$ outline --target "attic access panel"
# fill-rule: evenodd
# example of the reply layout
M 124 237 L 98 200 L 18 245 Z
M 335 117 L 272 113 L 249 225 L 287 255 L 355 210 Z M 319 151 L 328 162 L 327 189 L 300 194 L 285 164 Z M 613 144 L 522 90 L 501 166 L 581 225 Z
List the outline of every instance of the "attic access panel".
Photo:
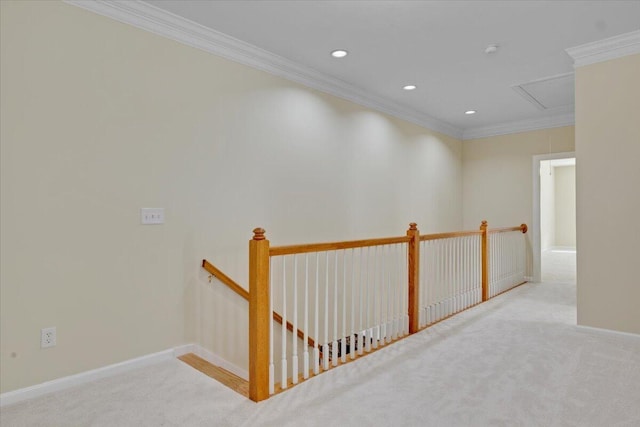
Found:
M 511 87 L 539 110 L 550 110 L 573 106 L 575 97 L 574 72 L 558 75 L 536 80 Z

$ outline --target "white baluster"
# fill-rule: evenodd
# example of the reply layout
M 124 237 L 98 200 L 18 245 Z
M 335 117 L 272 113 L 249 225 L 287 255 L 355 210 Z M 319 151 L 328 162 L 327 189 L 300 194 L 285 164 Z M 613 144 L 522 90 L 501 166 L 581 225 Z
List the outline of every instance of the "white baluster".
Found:
M 489 251 L 489 270 L 488 274 L 489 278 L 489 297 L 494 297 L 494 279 L 496 271 L 495 270 L 496 247 L 495 242 L 495 234 L 489 234 L 488 238 L 489 246 L 488 253 Z
M 324 330 L 323 353 L 323 369 L 328 371 L 329 365 L 329 341 L 328 337 L 329 325 L 329 304 L 330 306 L 329 297 L 329 257 L 328 252 L 325 252 L 325 301 L 324 308 L 325 306 L 324 317 Z
M 294 264 L 294 268 L 293 293 L 293 317 L 292 348 L 292 383 L 297 385 L 299 376 L 298 361 L 298 336 L 297 334 L 298 328 L 297 317 L 298 319 L 297 311 L 297 307 L 298 303 L 297 298 L 298 276 L 298 271 L 297 254 L 294 254 L 293 260 Z
M 403 245 L 403 252 L 401 265 L 402 277 L 402 320 L 403 318 L 402 327 L 402 335 L 407 335 L 409 332 L 409 324 L 408 301 L 408 273 L 409 275 L 408 266 L 408 254 L 409 248 L 408 243 Z
M 499 276 L 498 266 L 497 262 L 499 254 L 498 251 L 498 247 L 497 234 L 492 234 L 490 240 L 492 249 L 490 249 L 490 263 L 491 267 L 489 272 L 490 276 L 490 280 L 489 281 L 491 290 L 490 295 L 491 297 L 495 296 L 496 292 L 496 287 L 497 279 Z
M 426 265 L 426 242 L 422 241 L 419 242 L 420 248 L 419 252 L 420 256 L 419 269 L 419 298 L 420 302 L 419 307 L 419 326 L 423 328 L 426 324 L 426 274 L 427 270 Z
M 373 267 L 373 312 L 372 317 L 373 323 L 371 331 L 371 335 L 373 338 L 373 348 L 378 348 L 379 335 L 379 329 L 380 321 L 379 316 L 380 314 L 378 300 L 379 302 L 379 280 L 380 276 L 378 272 L 379 267 L 378 256 L 379 250 L 379 246 L 374 246 Z
M 387 342 L 391 342 L 393 333 L 393 304 L 394 298 L 393 289 L 393 284 L 392 279 L 393 275 L 394 245 L 387 245 L 386 267 L 387 287 L 387 299 L 386 332 Z
M 373 291 L 369 281 L 370 275 L 371 262 L 370 255 L 370 248 L 367 248 L 367 275 L 366 275 L 367 307 L 366 314 L 367 312 L 367 320 L 366 327 L 367 325 L 365 344 L 365 349 L 368 353 L 371 351 L 372 337 L 372 324 L 371 301 L 373 298 Z M 375 265 L 375 259 L 374 261 L 374 267 Z
M 380 275 L 379 284 L 380 284 L 378 293 L 379 295 L 378 301 L 379 299 L 379 345 L 384 345 L 386 341 L 386 308 L 387 300 L 385 296 L 386 288 L 386 279 L 385 258 L 385 245 L 379 247 L 381 252 L 379 273 Z
M 397 289 L 397 258 L 398 244 L 393 244 L 390 249 L 390 275 L 391 297 L 390 331 L 391 339 L 392 341 L 397 339 L 397 326 L 396 319 L 397 313 L 396 311 L 398 294 Z
M 465 275 L 466 271 L 465 266 L 464 245 L 464 241 L 465 237 L 461 236 L 456 238 L 457 246 L 457 253 L 458 255 L 456 261 L 458 282 L 456 296 L 456 312 L 461 312 L 464 308 L 464 303 L 463 301 L 464 297 Z
M 273 286 L 274 286 L 273 273 L 273 259 L 271 256 L 269 259 L 270 282 L 269 297 L 269 367 L 269 393 L 270 395 L 274 394 L 275 390 L 275 378 L 274 355 L 274 331 L 273 316 L 271 315 L 273 312 L 273 295 L 274 291 Z
M 425 305 L 426 325 L 433 323 L 433 310 L 432 306 L 433 302 L 434 286 L 435 271 L 434 270 L 434 240 L 429 240 L 425 242 L 426 244 L 426 251 L 427 269 L 424 273 L 425 281 Z M 423 274 L 422 270 L 420 274 Z
M 448 249 L 448 242 L 445 238 L 442 242 L 443 246 L 443 261 L 442 292 L 440 301 L 440 319 L 446 318 L 446 299 L 447 299 L 449 267 L 448 263 L 449 259 Z
M 459 289 L 459 280 L 460 262 L 460 258 L 458 248 L 459 238 L 452 238 L 453 252 L 452 260 L 453 280 L 451 303 L 452 307 L 451 306 L 450 314 L 454 314 L 458 311 L 457 300 Z
M 333 298 L 334 302 L 333 331 L 332 358 L 332 365 L 337 367 L 338 361 L 338 354 L 339 350 L 338 345 L 338 283 L 338 251 L 334 251 L 334 294 Z
M 433 310 L 432 303 L 433 305 L 434 286 L 435 272 L 434 267 L 435 263 L 434 256 L 434 242 L 435 241 L 431 240 L 426 241 L 427 245 L 427 263 L 429 267 L 425 273 L 426 305 L 426 322 L 429 326 L 433 321 Z
M 305 254 L 305 279 L 304 302 L 304 329 L 303 346 L 304 350 L 303 355 L 303 378 L 306 379 L 309 377 L 309 366 L 308 337 L 308 327 L 309 329 L 308 320 L 308 281 L 309 277 L 308 262 L 308 254 Z
M 449 263 L 448 261 L 449 269 L 449 281 L 447 300 L 447 316 L 450 316 L 453 312 L 453 298 L 455 291 L 455 239 L 449 239 Z
M 446 239 L 442 239 L 442 252 L 443 256 L 442 258 L 443 262 L 442 264 L 443 272 L 441 286 L 441 296 L 439 299 L 439 320 L 443 319 L 446 315 L 446 299 L 447 295 L 448 273 L 448 243 Z
M 397 296 L 396 307 L 395 324 L 396 338 L 404 335 L 404 331 L 402 325 L 404 322 L 403 304 L 405 283 L 407 279 L 403 277 L 403 253 L 404 245 L 399 244 L 397 248 L 396 271 L 396 286 Z
M 282 298 L 283 302 L 282 307 L 282 322 L 281 335 L 282 339 L 281 380 L 281 385 L 282 389 L 286 389 L 288 385 L 287 378 L 287 352 L 286 337 L 287 329 L 286 325 L 287 321 L 287 309 L 286 274 L 286 256 L 282 256 Z
M 344 363 L 346 362 L 346 322 L 347 324 L 346 315 L 347 293 L 347 286 L 346 277 L 347 273 L 346 252 L 345 250 L 341 251 L 342 255 L 343 274 L 342 285 L 342 325 L 342 329 L 340 349 L 341 353 L 341 362 Z
M 366 274 L 364 270 L 366 266 L 365 256 L 363 247 L 360 250 L 360 255 L 359 288 L 359 298 L 360 302 L 359 307 L 359 331 L 360 331 L 358 339 L 359 343 L 358 348 L 358 355 L 362 355 L 364 346 L 364 318 L 365 300 L 364 296 L 365 292 L 366 278 L 365 280 Z
M 320 338 L 319 329 L 319 262 L 319 254 L 320 253 L 316 252 L 315 275 L 315 299 L 314 306 L 315 304 L 314 317 L 314 332 L 315 338 L 314 342 L 313 363 L 313 371 L 315 375 L 319 374 L 320 361 L 319 360 L 319 350 L 318 343 Z
M 349 341 L 350 358 L 355 359 L 356 352 L 355 349 L 355 290 L 355 272 L 356 268 L 355 252 L 355 248 L 352 248 L 351 251 L 351 323 Z
M 460 263 L 461 268 L 460 273 L 461 280 L 460 287 L 459 304 L 459 309 L 462 310 L 466 309 L 467 307 L 465 300 L 466 296 L 466 291 L 468 282 L 467 278 L 468 270 L 468 258 L 467 249 L 468 237 L 464 236 L 460 238 L 460 252 L 461 256 Z
M 377 324 L 379 345 L 384 345 L 385 341 L 386 314 L 385 305 L 385 268 L 384 262 L 385 252 L 385 248 L 382 244 L 379 248 L 380 253 L 378 283 L 378 320 Z
M 433 324 L 436 320 L 435 306 L 437 291 L 438 260 L 437 240 L 429 240 L 430 248 L 430 254 L 432 270 L 428 277 L 429 281 L 427 285 L 428 286 L 429 300 L 429 324 Z
M 403 269 L 402 265 L 404 260 L 403 259 L 404 245 L 399 243 L 396 247 L 395 260 L 395 276 L 394 280 L 396 296 L 394 311 L 394 338 L 396 339 L 404 335 L 403 325 L 404 321 L 403 305 L 404 291 L 408 278 L 403 277 Z
M 447 271 L 447 249 L 446 240 L 440 240 L 441 246 L 441 271 L 439 291 L 438 306 L 438 320 L 445 318 L 444 301 L 446 298 Z
M 472 298 L 471 298 L 473 286 L 473 236 L 467 236 L 466 239 L 465 247 L 466 267 L 467 271 L 466 275 L 465 294 L 465 308 L 471 307 L 472 303 Z
M 430 325 L 431 321 L 430 317 L 431 315 L 430 303 L 431 295 L 430 297 L 431 287 L 432 262 L 431 245 L 432 241 L 428 240 L 424 242 L 424 250 L 425 268 L 420 270 L 420 274 L 424 279 L 424 304 L 424 322 L 425 326 Z
M 482 240 L 482 236 L 478 234 L 476 245 L 476 254 L 475 258 L 476 266 L 476 303 L 480 303 L 482 300 Z M 487 273 L 490 274 L 490 272 Z
M 437 274 L 435 288 L 434 311 L 435 316 L 434 321 L 439 321 L 441 317 L 440 308 L 440 304 L 442 292 L 441 291 L 442 287 L 444 266 L 443 247 L 442 240 L 437 240 L 436 257 L 436 264 Z
M 387 245 L 386 267 L 387 287 L 387 293 L 386 297 L 387 303 L 387 311 L 385 329 L 386 340 L 389 344 L 392 340 L 393 328 L 393 293 L 393 289 L 391 280 L 393 252 L 393 248 L 391 245 Z

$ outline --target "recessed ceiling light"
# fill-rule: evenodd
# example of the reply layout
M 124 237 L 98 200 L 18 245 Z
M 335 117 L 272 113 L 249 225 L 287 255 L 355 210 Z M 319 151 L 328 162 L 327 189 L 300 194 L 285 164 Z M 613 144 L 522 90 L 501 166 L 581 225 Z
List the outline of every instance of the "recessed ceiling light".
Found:
M 405 85 L 403 88 L 404 90 L 409 91 L 415 90 L 418 87 L 415 85 Z
M 496 44 L 491 44 L 486 47 L 484 52 L 487 54 L 493 54 L 497 52 L 499 46 Z
M 331 52 L 331 55 L 336 58 L 342 58 L 346 56 L 347 56 L 348 52 L 345 50 L 335 50 Z
M 469 110 L 465 111 L 465 114 L 468 115 L 472 115 L 476 113 L 476 111 L 474 110 Z

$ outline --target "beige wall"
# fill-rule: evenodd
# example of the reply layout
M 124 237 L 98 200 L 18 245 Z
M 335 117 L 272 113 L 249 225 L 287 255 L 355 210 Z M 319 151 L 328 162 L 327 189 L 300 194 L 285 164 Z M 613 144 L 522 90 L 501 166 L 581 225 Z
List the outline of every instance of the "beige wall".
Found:
M 217 282 L 209 283 L 199 264 L 203 257 L 213 261 L 243 284 L 247 278 L 247 242 L 255 225 L 264 227 L 273 244 L 405 234 L 409 221 L 417 221 L 424 232 L 460 229 L 462 222 L 462 142 L 168 40 L 60 2 L 2 2 L 1 49 L 1 187 L 1 391 L 8 391 L 195 341 L 243 369 L 247 364 L 247 304 Z M 166 225 L 140 226 L 140 207 L 165 207 Z M 57 326 L 58 346 L 48 349 L 39 349 L 40 328 Z
M 477 229 L 482 220 L 487 220 L 490 227 L 514 226 L 526 222 L 531 228 L 533 213 L 533 201 L 532 164 L 534 155 L 563 152 L 570 152 L 574 150 L 574 126 L 562 127 L 470 140 L 463 142 L 463 223 L 465 229 Z M 527 233 L 528 249 L 528 275 L 532 275 L 532 246 L 531 233 Z
M 558 166 L 554 168 L 554 194 L 555 224 L 554 229 L 555 235 L 554 242 L 554 246 L 567 247 L 576 247 L 576 225 L 575 192 L 575 166 Z
M 576 134 L 577 184 L 578 324 L 640 334 L 640 280 L 637 270 L 640 257 L 640 222 L 637 217 L 640 209 L 640 105 L 640 54 L 576 68 Z
M 490 226 L 496 227 L 518 225 L 524 221 L 531 226 L 532 214 L 532 155 L 574 151 L 574 130 L 572 126 L 563 127 L 470 140 L 463 142 L 463 202 L 464 210 L 463 219 L 464 227 L 468 229 L 476 229 L 482 220 L 486 219 Z

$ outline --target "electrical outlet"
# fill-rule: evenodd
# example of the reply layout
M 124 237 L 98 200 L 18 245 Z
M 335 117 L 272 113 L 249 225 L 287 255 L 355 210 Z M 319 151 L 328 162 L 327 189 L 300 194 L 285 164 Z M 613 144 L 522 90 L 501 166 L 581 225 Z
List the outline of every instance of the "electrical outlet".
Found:
M 140 212 L 141 218 L 141 224 L 148 225 L 153 225 L 164 224 L 164 208 L 141 208 Z
M 49 328 L 45 328 L 41 330 L 41 348 L 46 348 L 56 346 L 57 339 L 56 334 L 56 327 L 51 327 Z

